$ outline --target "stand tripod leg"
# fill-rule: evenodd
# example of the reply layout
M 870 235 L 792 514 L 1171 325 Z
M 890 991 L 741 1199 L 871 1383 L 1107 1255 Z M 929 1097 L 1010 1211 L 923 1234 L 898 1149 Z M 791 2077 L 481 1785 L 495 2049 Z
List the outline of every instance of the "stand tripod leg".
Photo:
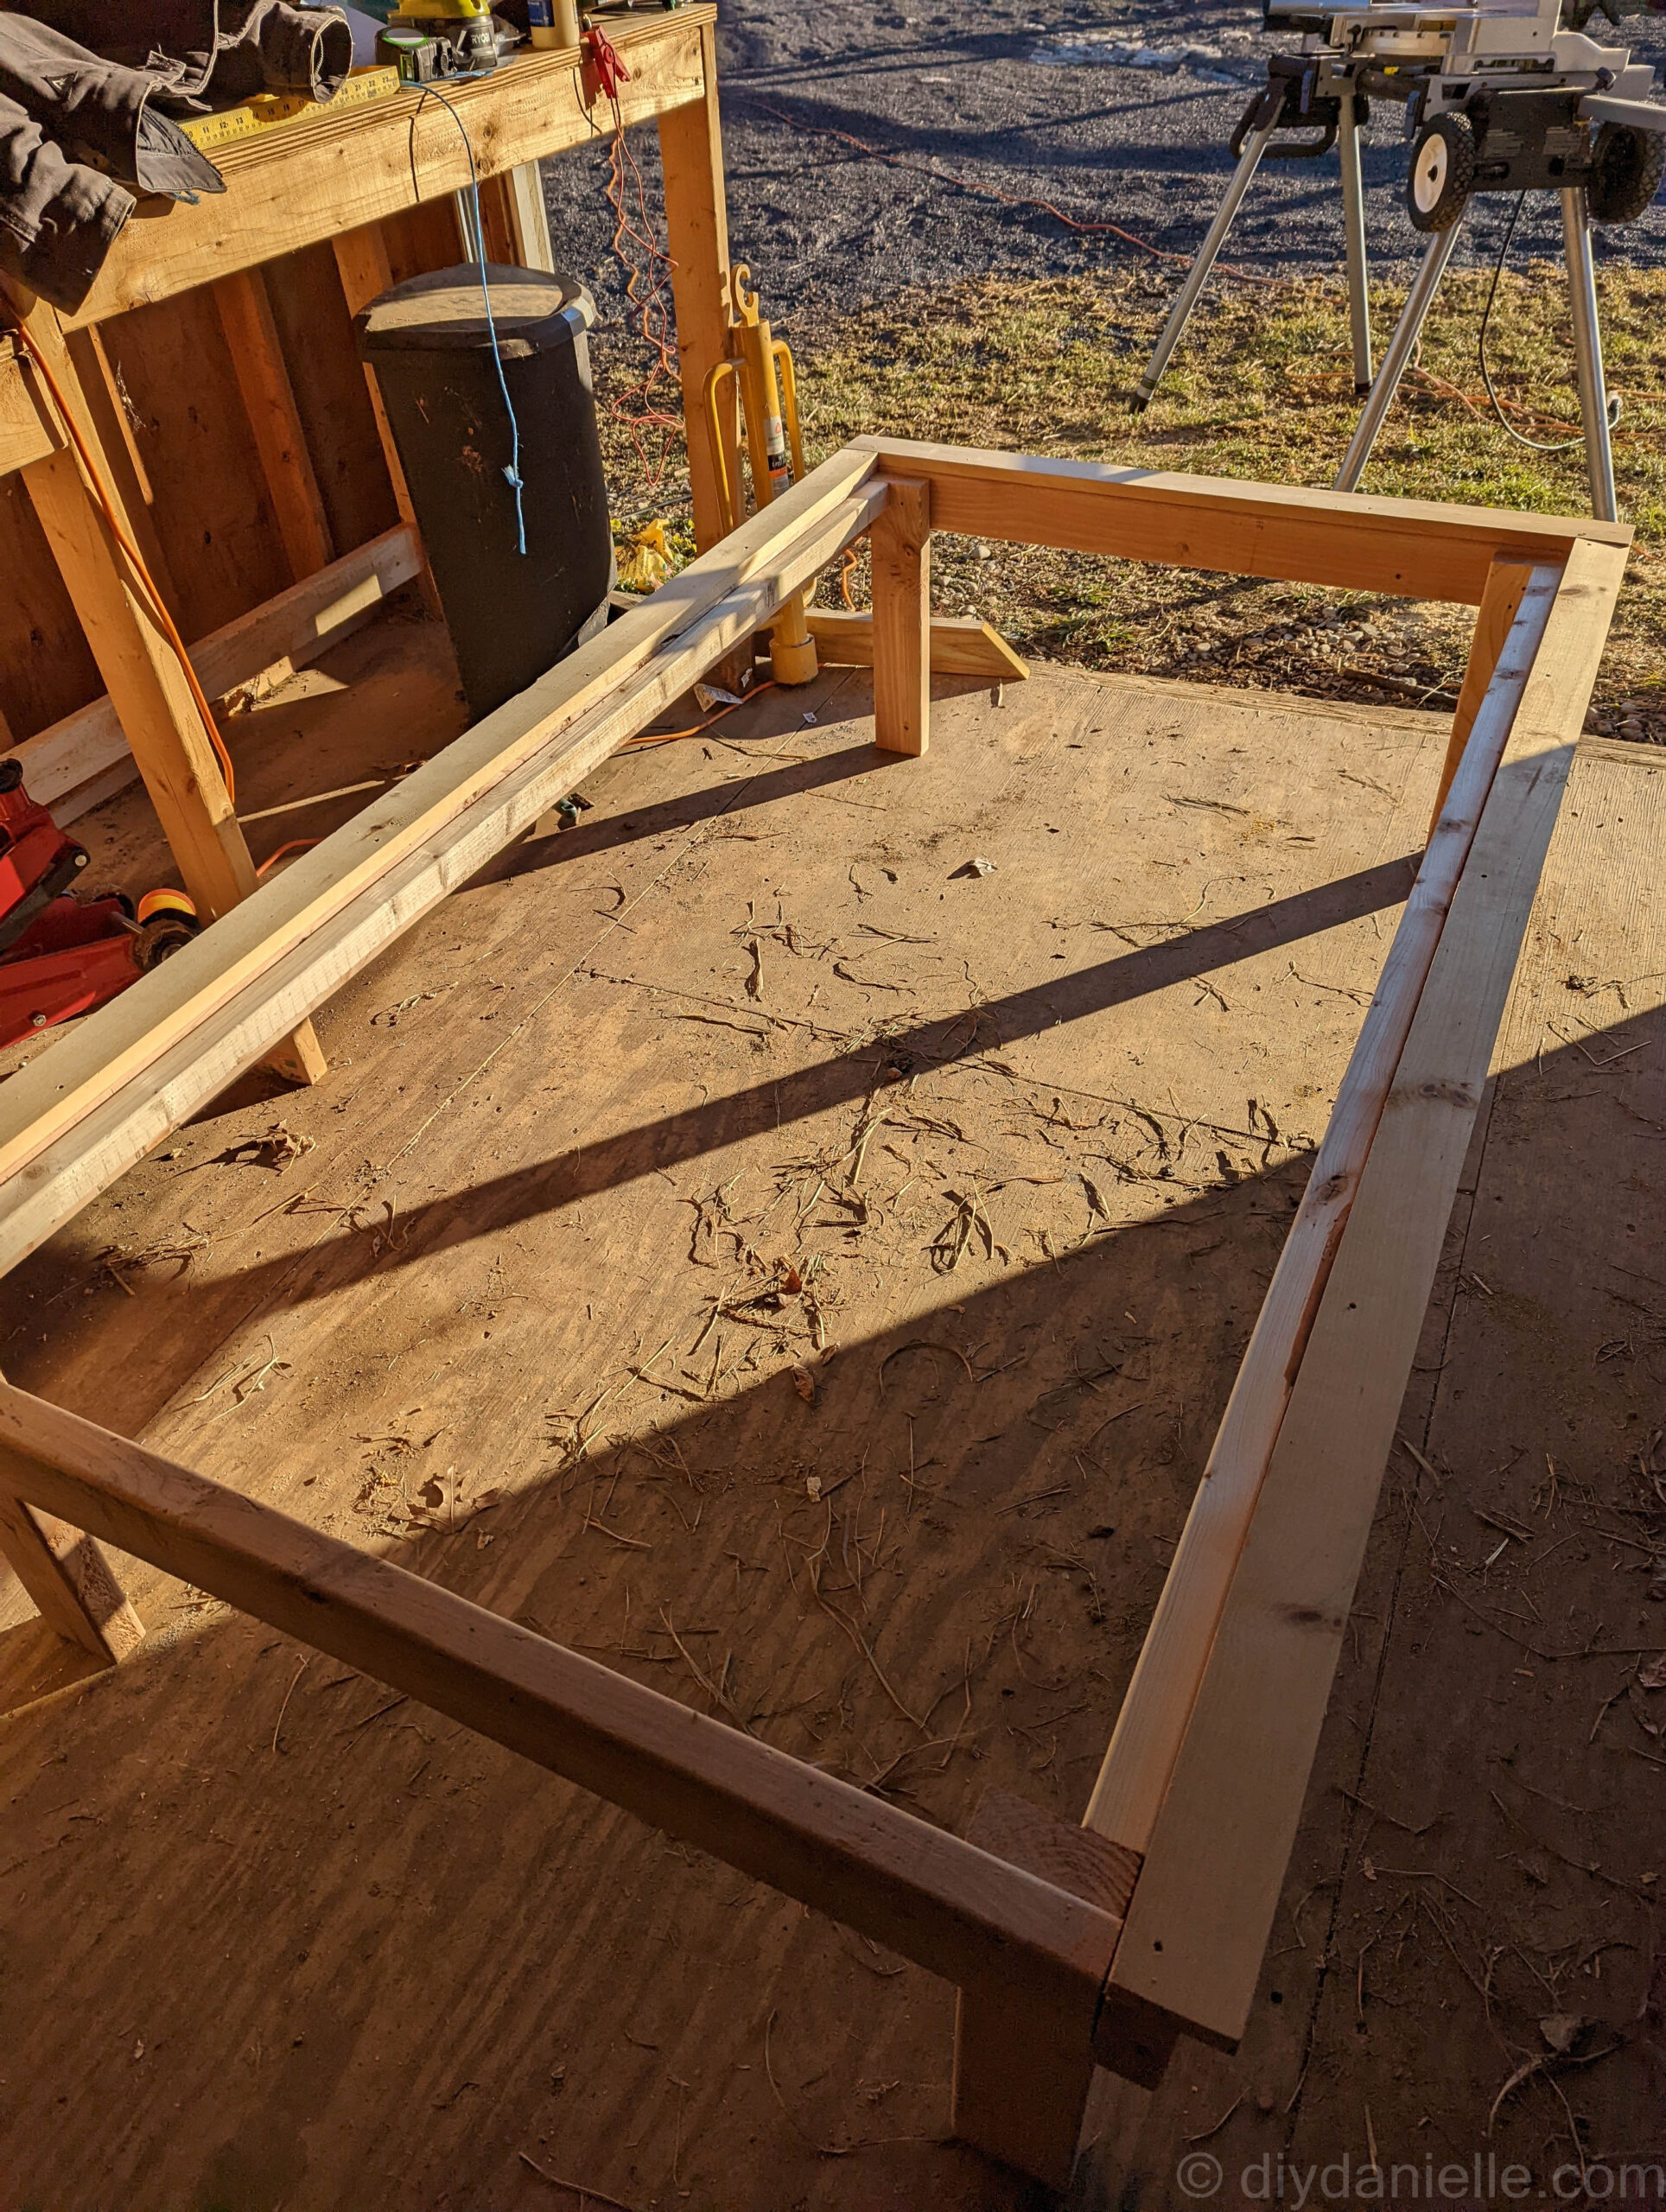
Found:
M 1341 96 L 1339 147 L 1344 209 L 1345 265 L 1356 395 L 1363 397 L 1369 392 L 1373 373 L 1362 172 L 1356 97 L 1347 91 Z
M 1345 493 L 1356 490 L 1433 303 L 1461 226 L 1461 216 L 1449 228 L 1434 235 L 1370 391 L 1370 394 L 1332 488 Z
M 1266 147 L 1277 126 L 1276 118 L 1251 133 L 1207 233 L 1174 301 L 1170 315 L 1131 403 L 1133 412 L 1143 411 L 1152 397 L 1227 236 Z
M 1574 326 L 1579 390 L 1593 518 L 1606 522 L 1618 520 L 1607 401 L 1589 225 L 1583 188 L 1570 188 L 1561 192 L 1566 254 Z

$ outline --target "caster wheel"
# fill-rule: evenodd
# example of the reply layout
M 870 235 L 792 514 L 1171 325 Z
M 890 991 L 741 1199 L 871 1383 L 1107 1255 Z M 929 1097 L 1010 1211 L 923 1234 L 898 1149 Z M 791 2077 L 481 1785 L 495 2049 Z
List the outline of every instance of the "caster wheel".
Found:
M 1408 174 L 1406 200 L 1410 222 L 1418 231 L 1431 234 L 1449 229 L 1461 213 L 1472 186 L 1476 156 L 1474 134 L 1466 118 L 1457 115 L 1442 115 L 1426 124 L 1414 144 Z
M 1585 188 L 1591 220 L 1602 225 L 1626 224 L 1642 214 L 1654 200 L 1666 170 L 1666 135 L 1606 121 L 1600 125 L 1593 145 L 1592 169 Z

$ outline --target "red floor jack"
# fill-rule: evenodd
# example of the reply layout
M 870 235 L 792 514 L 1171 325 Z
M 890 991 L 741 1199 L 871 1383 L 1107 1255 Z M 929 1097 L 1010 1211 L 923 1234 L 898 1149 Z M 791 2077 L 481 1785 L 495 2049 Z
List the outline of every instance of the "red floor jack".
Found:
M 10 1045 L 40 1030 L 85 1013 L 115 996 L 197 932 L 199 925 L 191 901 L 181 892 L 162 889 L 147 894 L 137 909 L 123 893 L 107 893 L 83 900 L 67 888 L 88 863 L 88 853 L 58 828 L 47 809 L 31 801 L 23 789 L 21 763 L 0 760 L 0 1045 Z

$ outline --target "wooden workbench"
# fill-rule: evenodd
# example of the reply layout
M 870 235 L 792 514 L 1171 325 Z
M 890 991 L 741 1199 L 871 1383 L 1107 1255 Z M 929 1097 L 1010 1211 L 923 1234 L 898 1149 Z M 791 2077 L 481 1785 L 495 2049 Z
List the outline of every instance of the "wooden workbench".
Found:
M 652 118 L 659 124 L 696 537 L 703 546 L 721 536 L 703 420 L 703 383 L 726 346 L 728 245 L 711 6 L 693 6 L 619 29 L 615 41 L 631 73 L 615 103 L 601 98 L 576 50 L 527 53 L 486 79 L 447 89 L 455 114 L 416 92 L 277 130 L 223 154 L 226 193 L 194 205 L 142 201 L 79 315 L 65 317 L 17 289 L 7 296 L 49 366 L 118 518 L 155 581 L 212 700 L 284 658 L 303 660 L 403 582 L 428 580 L 397 456 L 353 348 L 352 315 L 390 283 L 465 257 L 457 196 L 470 182 L 461 118 L 480 181 L 487 253 L 493 260 L 551 265 L 537 162 Z M 224 914 L 254 887 L 254 866 L 201 717 L 145 591 L 96 507 L 87 473 L 33 363 L 13 337 L 0 346 L 0 743 L 22 758 L 30 791 L 67 822 L 140 772 L 188 888 L 206 918 Z M 306 1029 L 282 1061 L 290 1076 L 313 1080 L 323 1065 Z

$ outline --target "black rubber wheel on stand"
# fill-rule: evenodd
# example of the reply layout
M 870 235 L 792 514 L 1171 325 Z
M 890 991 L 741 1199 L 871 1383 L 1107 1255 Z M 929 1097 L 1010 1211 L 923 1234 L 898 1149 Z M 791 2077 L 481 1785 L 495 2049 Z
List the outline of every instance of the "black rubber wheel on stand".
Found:
M 1666 172 L 1666 135 L 1608 121 L 1600 125 L 1593 145 L 1592 170 L 1586 187 L 1587 205 L 1592 220 L 1600 225 L 1620 225 L 1634 220 L 1652 204 Z
M 1460 215 L 1472 187 L 1476 157 L 1475 137 L 1466 118 L 1459 115 L 1441 115 L 1425 124 L 1412 149 L 1406 188 L 1406 202 L 1410 222 L 1420 232 L 1434 233 L 1449 229 Z

